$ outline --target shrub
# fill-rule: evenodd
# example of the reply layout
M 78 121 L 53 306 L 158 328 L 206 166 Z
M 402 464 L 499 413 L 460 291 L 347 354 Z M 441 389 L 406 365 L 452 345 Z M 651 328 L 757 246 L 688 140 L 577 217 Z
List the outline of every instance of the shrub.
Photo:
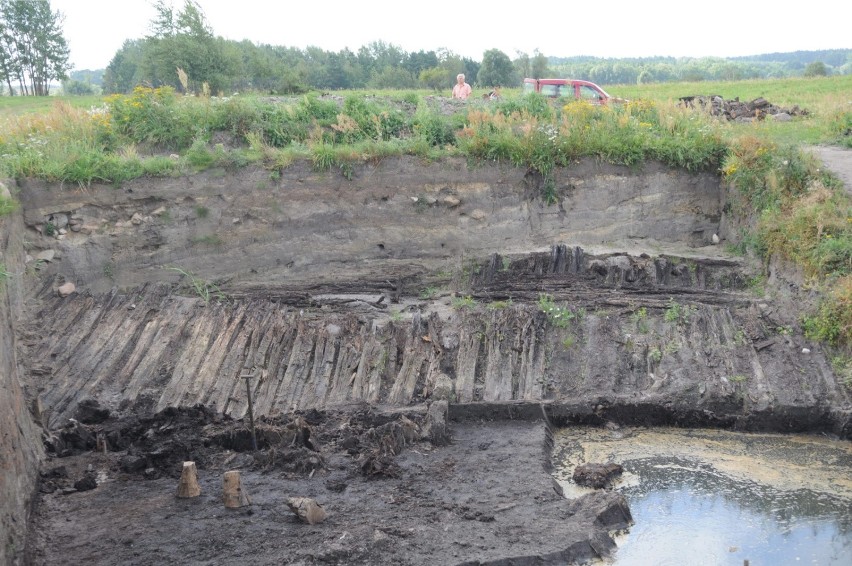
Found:
M 154 89 L 140 86 L 135 88 L 131 95 L 113 95 L 106 99 L 112 119 L 114 129 L 137 143 L 144 143 L 176 150 L 189 147 L 200 131 L 207 131 L 211 130 L 209 120 L 214 114 L 203 106 L 211 104 L 208 99 L 193 99 L 179 98 L 171 87 L 162 87 Z
M 440 115 L 428 112 L 418 112 L 413 121 L 414 132 L 423 139 L 431 146 L 438 147 L 455 143 L 456 139 L 455 128 L 450 120 Z
M 761 216 L 758 226 L 758 235 L 765 245 L 768 254 L 775 253 L 802 266 L 808 276 L 842 275 L 852 272 L 852 227 L 848 219 L 852 217 L 852 205 L 847 197 L 838 192 L 833 193 L 824 187 L 815 187 L 807 197 L 796 200 L 789 209 L 767 211 Z
M 852 346 L 852 275 L 846 275 L 837 281 L 832 291 L 823 298 L 815 313 L 804 317 L 802 322 L 806 336 L 810 339 L 824 341 L 834 345 Z

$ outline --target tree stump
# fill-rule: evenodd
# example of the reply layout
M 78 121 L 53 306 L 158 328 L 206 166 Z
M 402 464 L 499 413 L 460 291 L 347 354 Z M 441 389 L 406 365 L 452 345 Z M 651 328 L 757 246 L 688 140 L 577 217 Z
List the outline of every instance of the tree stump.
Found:
M 200 496 L 201 490 L 197 478 L 197 471 L 195 462 L 191 461 L 184 461 L 182 472 L 177 491 L 177 497 L 182 498 L 190 498 Z
M 238 508 L 250 505 L 250 499 L 241 486 L 240 471 L 229 471 L 224 473 L 223 486 L 223 501 L 226 508 Z

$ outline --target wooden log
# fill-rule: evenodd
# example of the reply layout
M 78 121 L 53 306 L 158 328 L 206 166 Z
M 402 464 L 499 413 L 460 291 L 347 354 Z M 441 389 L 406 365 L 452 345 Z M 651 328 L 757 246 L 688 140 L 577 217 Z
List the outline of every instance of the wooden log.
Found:
M 313 499 L 304 497 L 292 497 L 287 500 L 288 506 L 291 510 L 301 521 L 312 525 L 322 523 L 327 518 L 327 514 L 323 507 Z
M 241 487 L 240 471 L 229 471 L 224 473 L 223 486 L 223 502 L 226 508 L 238 508 L 252 504 L 249 497 Z
M 201 490 L 197 478 L 197 471 L 195 462 L 191 461 L 184 461 L 182 472 L 177 491 L 177 497 L 182 498 L 190 498 L 200 496 Z

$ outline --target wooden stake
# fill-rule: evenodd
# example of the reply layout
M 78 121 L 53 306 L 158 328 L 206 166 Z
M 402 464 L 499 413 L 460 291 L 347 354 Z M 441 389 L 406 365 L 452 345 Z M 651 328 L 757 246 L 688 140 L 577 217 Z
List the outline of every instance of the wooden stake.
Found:
M 229 471 L 224 473 L 223 486 L 223 503 L 226 508 L 238 508 L 250 505 L 250 499 L 241 486 L 240 471 Z
M 245 380 L 248 403 L 248 411 L 250 420 L 251 434 L 253 449 L 256 453 L 258 449 L 255 428 L 253 414 L 253 405 L 249 380 L 253 377 L 253 373 L 251 374 L 244 374 L 240 376 Z
M 200 496 L 201 490 L 197 478 L 197 471 L 195 462 L 191 461 L 184 461 L 182 472 L 177 492 L 177 497 L 182 498 L 190 498 Z

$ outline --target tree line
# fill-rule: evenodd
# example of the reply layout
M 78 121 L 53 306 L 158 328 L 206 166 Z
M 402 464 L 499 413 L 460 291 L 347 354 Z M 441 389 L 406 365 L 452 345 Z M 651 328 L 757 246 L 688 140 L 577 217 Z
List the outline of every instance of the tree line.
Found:
M 127 40 L 115 54 L 105 70 L 75 71 L 68 76 L 68 47 L 62 35 L 62 15 L 51 11 L 49 0 L 0 0 L 0 77 L 8 94 L 47 95 L 51 81 L 62 80 L 65 94 L 129 93 L 137 86 L 169 86 L 180 92 L 223 94 L 252 91 L 274 94 L 294 94 L 311 90 L 428 88 L 437 91 L 449 90 L 459 72 L 465 74 L 468 82 L 480 87 L 519 86 L 524 77 L 561 77 L 584 78 L 604 85 L 678 81 L 731 80 L 852 73 L 852 50 L 842 50 L 773 54 L 733 59 L 656 57 L 652 58 L 610 59 L 591 57 L 548 57 L 537 50 L 531 55 L 518 51 L 512 57 L 496 48 L 485 51 L 480 62 L 443 49 L 411 52 L 379 40 L 354 50 L 327 51 L 313 45 L 304 49 L 230 40 L 215 35 L 197 1 L 186 0 L 178 10 L 165 0 L 157 0 L 148 37 Z

